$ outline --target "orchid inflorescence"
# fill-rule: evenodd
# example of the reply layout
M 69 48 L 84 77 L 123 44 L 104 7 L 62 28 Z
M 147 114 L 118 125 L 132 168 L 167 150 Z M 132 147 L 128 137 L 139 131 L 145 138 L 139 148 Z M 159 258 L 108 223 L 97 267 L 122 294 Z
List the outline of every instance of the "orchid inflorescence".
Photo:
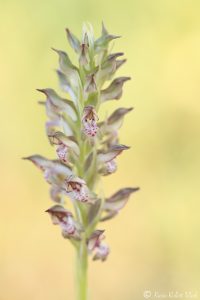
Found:
M 120 36 L 110 35 L 103 24 L 100 38 L 95 39 L 91 25 L 84 24 L 81 41 L 68 29 L 66 30 L 68 42 L 78 57 L 78 67 L 73 64 L 66 52 L 52 48 L 59 56 L 59 67 L 57 74 L 62 91 L 67 94 L 68 99 L 61 97 L 51 88 L 37 90 L 46 96 L 46 100 L 39 103 L 45 106 L 48 119 L 46 123 L 46 131 L 50 144 L 55 147 L 56 159 L 51 160 L 39 155 L 33 155 L 26 158 L 31 161 L 43 172 L 45 180 L 50 184 L 50 197 L 56 204 L 47 210 L 51 217 L 53 224 L 60 226 L 63 237 L 69 239 L 78 250 L 82 242 L 86 246 L 88 254 L 93 254 L 93 259 L 104 261 L 109 253 L 109 247 L 103 242 L 104 236 L 104 230 L 96 229 L 98 223 L 113 218 L 123 208 L 131 194 L 139 189 L 130 187 L 121 189 L 110 197 L 106 198 L 96 193 L 97 184 L 101 177 L 114 173 L 117 168 L 116 158 L 119 154 L 130 148 L 119 143 L 118 131 L 122 124 L 124 117 L 133 108 L 119 108 L 104 120 L 100 120 L 98 115 L 101 105 L 110 100 L 121 98 L 124 83 L 131 77 L 119 77 L 113 80 L 115 73 L 127 60 L 121 59 L 123 52 L 111 53 L 110 43 Z M 74 208 L 74 213 L 64 207 L 66 195 L 71 201 Z M 107 81 L 112 81 L 105 87 Z

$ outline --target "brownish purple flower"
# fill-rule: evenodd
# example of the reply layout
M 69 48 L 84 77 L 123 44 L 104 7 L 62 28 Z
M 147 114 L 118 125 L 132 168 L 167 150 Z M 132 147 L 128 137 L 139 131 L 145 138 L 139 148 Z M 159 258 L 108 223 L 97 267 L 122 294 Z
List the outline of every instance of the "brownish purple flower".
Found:
M 91 235 L 87 241 L 88 251 L 93 251 L 97 246 L 98 248 L 101 242 L 104 238 L 104 234 L 103 236 L 104 230 L 95 230 Z
M 86 136 L 91 137 L 95 137 L 97 133 L 98 129 L 97 123 L 98 119 L 97 113 L 92 105 L 89 105 L 84 108 L 82 119 L 83 132 L 84 132 Z
M 76 200 L 82 202 L 89 202 L 89 191 L 84 180 L 78 177 L 73 176 L 69 176 L 65 181 L 66 185 L 66 192 L 72 200 Z
M 65 144 L 62 144 L 58 145 L 58 146 L 56 150 L 56 154 L 57 153 L 59 159 L 64 162 L 67 162 L 68 158 L 68 148 Z
M 108 150 L 102 153 L 99 153 L 97 157 L 99 165 L 99 171 L 102 175 L 106 175 L 114 173 L 117 169 L 117 165 L 115 159 L 118 155 L 122 153 L 122 151 L 129 149 L 129 147 L 124 145 L 114 145 Z
M 61 198 L 61 194 L 64 194 L 65 182 L 66 177 L 72 176 L 72 172 L 69 166 L 65 165 L 60 162 L 56 160 L 50 160 L 42 156 L 38 155 L 33 155 L 31 156 L 26 158 L 24 158 L 29 160 L 35 164 L 43 173 L 43 175 L 46 181 L 51 185 L 50 194 L 51 197 L 53 201 L 61 203 L 62 202 Z
M 60 205 L 56 205 L 45 211 L 48 212 L 50 214 L 52 221 L 54 225 L 59 225 L 62 231 L 62 233 L 63 237 L 68 238 L 79 240 L 81 239 L 81 232 L 83 231 L 81 226 L 74 220 L 72 213 L 61 206 Z
M 70 159 L 77 158 L 80 152 L 79 148 L 73 137 L 68 137 L 64 134 L 61 132 L 56 132 L 54 133 L 53 133 L 48 136 L 50 141 L 53 145 L 56 145 L 56 152 L 58 157 L 62 162 L 66 163 L 70 161 Z
M 101 243 L 99 247 L 96 248 L 96 252 L 93 258 L 93 260 L 99 260 L 104 261 L 106 260 L 108 255 L 110 252 L 110 250 L 107 244 L 103 243 Z
M 91 235 L 87 241 L 88 250 L 91 254 L 91 252 L 95 252 L 93 259 L 93 260 L 97 260 L 99 259 L 103 261 L 105 261 L 109 253 L 109 247 L 104 243 L 102 243 L 102 240 L 105 238 L 103 234 L 104 232 L 104 230 L 95 230 Z

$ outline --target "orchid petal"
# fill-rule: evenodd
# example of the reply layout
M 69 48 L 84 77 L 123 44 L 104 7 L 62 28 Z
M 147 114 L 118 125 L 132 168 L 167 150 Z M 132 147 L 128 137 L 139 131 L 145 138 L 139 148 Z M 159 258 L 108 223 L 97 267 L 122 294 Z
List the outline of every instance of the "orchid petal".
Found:
M 80 51 L 80 42 L 78 38 L 67 28 L 66 30 L 68 41 L 70 45 L 74 50 L 77 53 L 81 52 Z
M 48 167 L 49 167 L 50 161 L 46 158 L 40 155 L 33 155 L 28 157 L 22 158 L 28 160 L 29 160 L 37 166 L 37 167 L 43 171 Z
M 108 246 L 106 244 L 102 243 L 97 249 L 95 254 L 93 258 L 93 260 L 99 260 L 104 261 L 106 260 L 108 255 L 110 251 Z
M 69 136 L 66 136 L 64 133 L 60 132 L 56 132 L 51 135 L 49 135 L 49 139 L 51 140 L 52 144 L 57 145 L 63 144 L 68 147 L 74 151 L 76 155 L 79 155 L 80 153 L 79 147 L 78 147 L 77 143 L 72 140 L 74 139 Z
M 102 90 L 101 91 L 101 101 L 103 102 L 109 100 L 115 99 L 116 100 L 120 99 L 122 95 L 122 89 L 125 82 L 131 79 L 130 77 L 120 77 L 115 79 L 111 82 L 111 83 L 106 89 Z
M 50 160 L 43 157 L 39 155 L 33 155 L 29 157 L 24 158 L 31 161 L 32 162 L 40 169 L 44 172 L 44 175 L 47 182 L 53 185 L 57 185 L 61 187 L 64 185 L 64 181 L 66 177 L 68 177 L 72 175 L 72 172 L 68 165 L 63 164 L 58 161 L 54 160 Z
M 61 50 L 58 50 L 54 48 L 51 49 L 56 52 L 59 56 L 59 63 L 61 71 L 65 73 L 66 75 L 71 76 L 77 75 L 78 70 L 77 67 L 74 66 L 69 58 L 69 57 L 67 53 Z
M 83 231 L 81 225 L 78 224 L 73 218 L 73 216 L 71 212 L 67 210 L 63 207 L 59 205 L 56 205 L 45 211 L 48 212 L 50 214 L 52 221 L 54 225 L 59 225 L 62 231 L 62 234 L 64 238 L 71 238 L 76 240 L 80 240 L 81 238 L 81 232 Z
M 117 53 L 110 54 L 107 58 L 106 56 L 106 58 L 103 62 L 96 75 L 96 80 L 98 84 L 98 85 L 102 86 L 103 84 L 106 80 L 110 80 L 114 74 L 117 69 L 117 62 L 116 58 L 123 55 L 123 53 L 121 52 Z
M 90 225 L 95 219 L 98 215 L 100 211 L 101 205 L 101 201 L 102 203 L 101 199 L 99 199 L 92 205 L 91 205 L 88 215 L 88 220 Z
M 133 108 L 118 108 L 118 109 L 114 111 L 108 119 L 107 122 L 108 125 L 112 125 L 120 120 L 122 120 L 127 113 L 133 110 Z
M 60 86 L 63 91 L 69 94 L 73 102 L 76 103 L 77 99 L 77 96 L 75 90 L 72 86 L 69 80 L 64 73 L 59 70 L 57 70 L 57 73 L 59 81 Z
M 103 236 L 104 230 L 95 230 L 88 239 L 87 242 L 87 246 L 89 251 L 93 251 L 96 247 L 99 247 L 101 240 L 105 237 Z
M 77 120 L 77 116 L 76 109 L 73 102 L 69 100 L 61 98 L 53 89 L 48 88 L 46 89 L 37 89 L 38 91 L 43 93 L 46 95 L 47 99 L 47 114 L 51 117 L 49 114 L 60 115 L 61 112 L 65 113 L 71 116 L 71 118 L 75 121 Z
M 109 42 L 110 42 L 115 39 L 120 38 L 120 36 L 109 34 L 104 25 L 103 23 L 102 25 L 102 35 L 96 40 L 94 44 L 95 48 L 95 53 L 99 53 L 101 51 L 105 50 L 108 46 Z
M 140 189 L 137 187 L 135 188 L 125 188 L 121 189 L 114 194 L 109 198 L 106 199 L 104 204 L 103 209 L 106 213 L 104 215 L 101 219 L 101 221 L 105 221 L 110 219 L 117 215 L 120 210 L 125 206 L 131 194 L 136 192 Z
M 110 161 L 114 159 L 117 156 L 123 151 L 129 149 L 129 147 L 124 145 L 115 145 L 111 147 L 107 152 L 98 154 L 97 158 L 99 162 L 105 163 Z

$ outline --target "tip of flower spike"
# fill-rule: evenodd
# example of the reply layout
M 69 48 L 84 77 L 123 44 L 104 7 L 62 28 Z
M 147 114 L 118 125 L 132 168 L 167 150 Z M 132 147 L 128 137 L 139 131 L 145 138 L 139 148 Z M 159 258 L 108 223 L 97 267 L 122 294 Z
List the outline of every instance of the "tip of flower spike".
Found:
M 114 39 L 121 38 L 121 36 L 117 35 L 115 35 L 109 34 L 108 30 L 107 30 L 103 21 L 102 22 L 102 27 L 101 34 L 102 34 L 101 38 L 104 37 L 106 37 L 108 41 L 110 41 Z

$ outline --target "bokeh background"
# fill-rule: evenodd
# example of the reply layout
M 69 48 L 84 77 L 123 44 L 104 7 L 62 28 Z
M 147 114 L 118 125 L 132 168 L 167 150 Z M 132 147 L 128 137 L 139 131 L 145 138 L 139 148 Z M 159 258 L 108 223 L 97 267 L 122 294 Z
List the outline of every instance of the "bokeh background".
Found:
M 115 42 L 115 51 L 125 51 L 128 62 L 120 71 L 118 75 L 131 75 L 132 81 L 126 84 L 123 99 L 106 105 L 105 110 L 111 112 L 116 106 L 135 107 L 134 113 L 128 115 L 120 134 L 122 143 L 132 146 L 131 150 L 125 153 L 118 159 L 119 171 L 105 180 L 105 188 L 107 196 L 123 186 L 141 186 L 141 191 L 131 199 L 119 216 L 101 227 L 106 229 L 107 241 L 111 248 L 111 255 L 106 263 L 90 263 L 89 279 L 91 299 L 96 300 L 123 300 L 143 299 L 143 290 L 157 291 L 166 293 L 170 291 L 191 292 L 200 300 L 200 223 L 199 219 L 200 201 L 200 62 L 200 0 L 126 0 L 122 1 L 90 0 L 0 0 L 0 102 L 0 121 L 1 137 L 0 160 L 1 175 L 0 186 L 1 197 L 0 230 L 0 300 L 7 300 L 70 300 L 74 299 L 73 278 L 74 253 L 71 245 L 60 237 L 59 229 L 51 225 L 49 218 L 44 212 L 51 204 L 48 194 L 48 186 L 44 181 L 39 171 L 30 164 L 21 160 L 21 157 L 36 153 L 52 157 L 53 152 L 48 143 L 44 129 L 45 115 L 43 110 L 36 102 L 42 98 L 34 88 L 52 87 L 57 88 L 58 84 L 54 70 L 57 65 L 57 55 L 50 50 L 52 46 L 72 53 L 66 41 L 64 29 L 67 26 L 78 35 L 81 31 L 82 22 L 88 21 L 93 24 L 96 34 L 100 34 L 102 19 L 111 33 L 122 35 L 123 38 Z

